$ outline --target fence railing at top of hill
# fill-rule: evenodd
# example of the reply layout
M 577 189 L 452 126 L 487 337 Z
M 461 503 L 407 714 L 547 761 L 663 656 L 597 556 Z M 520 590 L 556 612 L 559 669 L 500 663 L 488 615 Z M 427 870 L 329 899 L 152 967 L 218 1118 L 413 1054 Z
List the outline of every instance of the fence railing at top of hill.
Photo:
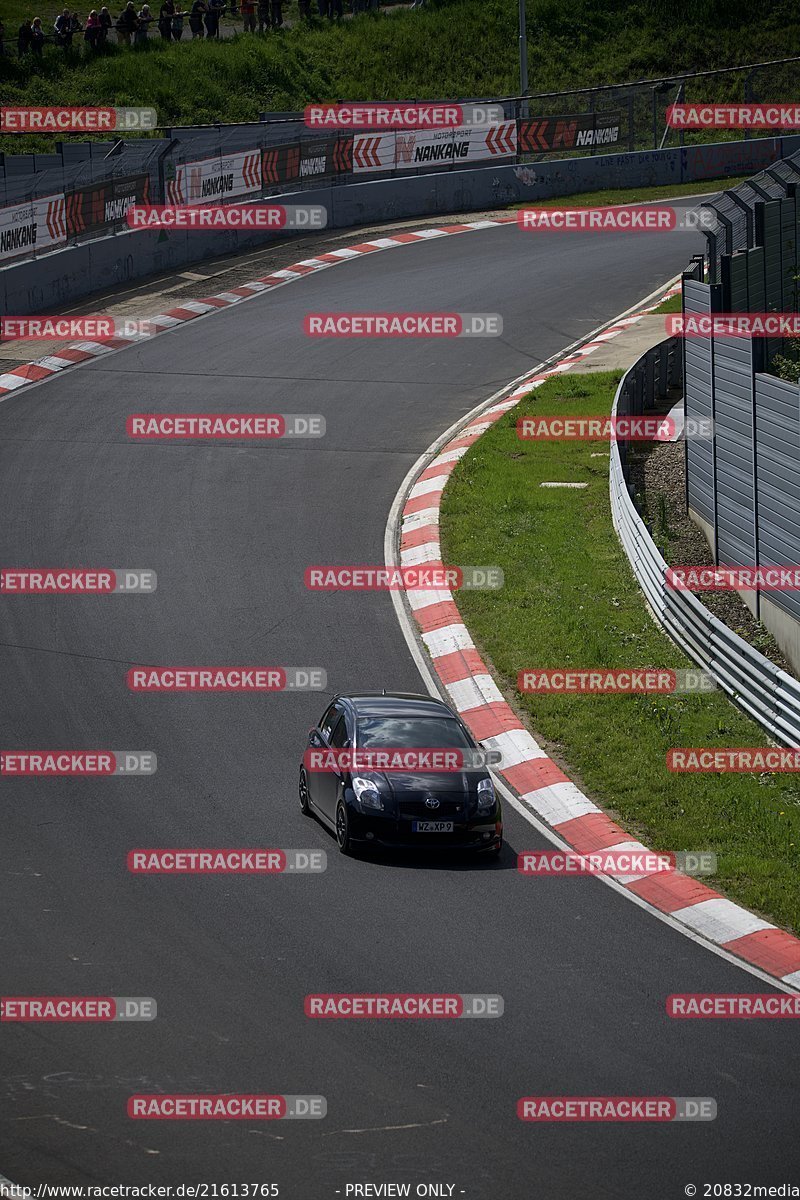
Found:
M 127 209 L 134 203 L 201 204 L 264 198 L 290 190 L 413 175 L 421 172 L 465 169 L 483 164 L 532 164 L 582 153 L 598 154 L 696 144 L 704 136 L 666 128 L 666 109 L 673 101 L 767 101 L 796 94 L 800 84 L 800 57 L 727 69 L 564 92 L 457 102 L 502 106 L 503 119 L 492 124 L 433 129 L 357 129 L 326 132 L 305 126 L 303 113 L 262 113 L 262 121 L 244 124 L 174 127 L 160 130 L 158 136 L 101 142 L 59 142 L 53 154 L 0 154 L 0 266 L 103 234 L 125 230 Z M 725 140 L 726 133 L 715 130 L 714 141 Z

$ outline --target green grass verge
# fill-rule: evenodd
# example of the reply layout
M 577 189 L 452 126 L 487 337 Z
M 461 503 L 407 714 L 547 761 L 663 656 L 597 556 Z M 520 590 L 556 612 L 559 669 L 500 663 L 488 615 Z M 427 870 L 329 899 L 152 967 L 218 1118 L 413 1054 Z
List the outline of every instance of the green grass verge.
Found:
M 501 685 L 551 752 L 594 799 L 645 844 L 662 851 L 711 850 L 719 855 L 718 875 L 711 881 L 733 899 L 800 933 L 800 785 L 793 775 L 677 775 L 666 770 L 665 757 L 670 747 L 767 745 L 762 730 L 719 693 L 681 696 L 520 695 L 515 691 L 518 671 L 539 667 L 680 667 L 692 664 L 653 622 L 610 521 L 607 443 L 520 441 L 516 434 L 516 419 L 529 413 L 589 416 L 609 413 L 619 373 L 601 373 L 550 380 L 489 429 L 461 461 L 444 493 L 442 539 L 445 562 L 500 565 L 506 584 L 500 591 L 461 593 L 456 601 L 477 644 L 493 665 Z M 587 482 L 586 490 L 542 489 L 541 481 Z
M 530 206 L 541 208 L 562 207 L 566 204 L 576 207 L 603 206 L 619 204 L 633 204 L 677 197 L 715 193 L 724 188 L 731 188 L 744 181 L 749 176 L 739 176 L 730 178 L 703 181 L 692 183 L 647 187 L 606 189 L 592 192 L 581 193 L 538 201 L 524 201 L 510 207 L 514 209 L 523 209 Z
M 661 314 L 680 313 L 682 310 L 682 297 L 680 293 L 663 301 L 653 310 L 653 314 Z

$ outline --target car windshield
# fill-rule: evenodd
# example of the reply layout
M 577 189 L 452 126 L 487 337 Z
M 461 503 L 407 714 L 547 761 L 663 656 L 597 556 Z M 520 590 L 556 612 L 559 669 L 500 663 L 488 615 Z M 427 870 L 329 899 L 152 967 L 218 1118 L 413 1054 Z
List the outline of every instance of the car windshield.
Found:
M 356 739 L 359 748 L 434 748 L 469 747 L 471 743 L 467 739 L 460 725 L 454 719 L 445 717 L 417 717 L 406 719 L 394 716 L 361 718 L 358 723 Z

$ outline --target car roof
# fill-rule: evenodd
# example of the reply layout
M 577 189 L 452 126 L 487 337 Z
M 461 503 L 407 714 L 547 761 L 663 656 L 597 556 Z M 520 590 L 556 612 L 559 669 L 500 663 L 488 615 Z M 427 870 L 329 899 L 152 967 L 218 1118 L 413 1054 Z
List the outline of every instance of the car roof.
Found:
M 443 716 L 455 718 L 455 713 L 442 701 L 429 695 L 408 693 L 360 693 L 337 697 L 349 702 L 358 717 L 396 716 L 410 717 Z

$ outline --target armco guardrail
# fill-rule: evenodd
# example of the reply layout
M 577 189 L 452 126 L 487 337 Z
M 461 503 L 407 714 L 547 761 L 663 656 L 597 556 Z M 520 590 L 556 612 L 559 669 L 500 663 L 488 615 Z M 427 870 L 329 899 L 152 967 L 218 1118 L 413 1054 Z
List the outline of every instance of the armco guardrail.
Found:
M 792 747 L 800 746 L 800 683 L 767 659 L 715 617 L 692 593 L 668 588 L 665 575 L 668 565 L 655 545 L 637 509 L 627 481 L 625 444 L 611 441 L 610 494 L 613 523 L 637 579 L 654 614 L 666 631 L 696 664 L 708 672 L 727 695 L 765 728 L 776 741 Z M 640 415 L 680 377 L 680 350 L 677 339 L 670 339 L 649 350 L 622 378 L 614 401 L 613 416 Z

